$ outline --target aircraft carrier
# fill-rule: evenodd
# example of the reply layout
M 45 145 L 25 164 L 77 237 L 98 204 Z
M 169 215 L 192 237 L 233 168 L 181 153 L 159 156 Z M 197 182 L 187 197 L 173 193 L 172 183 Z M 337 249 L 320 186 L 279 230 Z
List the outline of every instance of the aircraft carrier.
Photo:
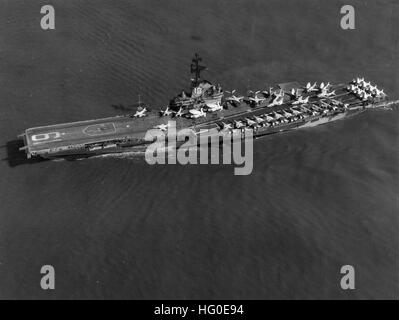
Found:
M 201 74 L 206 68 L 200 64 L 202 59 L 196 54 L 191 65 L 191 73 L 195 76 L 191 81 L 190 91 L 183 91 L 171 101 L 165 110 L 150 110 L 145 106 L 141 106 L 134 114 L 91 120 L 29 128 L 18 137 L 24 140 L 24 146 L 20 149 L 25 151 L 28 158 L 35 157 L 51 158 L 66 157 L 87 157 L 95 155 L 125 152 L 144 147 L 153 142 L 146 134 L 151 129 L 158 129 L 167 132 L 169 121 L 175 121 L 177 130 L 185 128 L 191 129 L 196 135 L 207 131 L 224 135 L 229 134 L 235 137 L 245 138 L 246 132 L 250 131 L 255 137 L 284 131 L 316 126 L 357 114 L 373 108 L 382 108 L 399 102 L 390 100 L 383 90 L 359 77 L 346 84 L 317 83 L 302 85 L 296 82 L 279 84 L 276 88 L 269 88 L 262 91 L 248 91 L 245 96 L 223 90 L 220 84 L 214 84 L 201 78 Z

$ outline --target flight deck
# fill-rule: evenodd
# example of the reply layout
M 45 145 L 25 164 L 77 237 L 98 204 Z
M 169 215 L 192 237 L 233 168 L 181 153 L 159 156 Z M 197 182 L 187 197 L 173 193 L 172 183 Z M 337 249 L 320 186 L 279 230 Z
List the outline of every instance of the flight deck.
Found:
M 196 55 L 191 66 L 191 72 L 195 74 L 191 84 L 191 94 L 184 91 L 173 99 L 166 110 L 152 111 L 141 107 L 133 114 L 54 125 L 30 128 L 22 136 L 26 145 L 22 148 L 27 154 L 28 158 L 32 156 L 53 157 L 72 155 L 89 155 L 101 153 L 122 152 L 129 148 L 151 143 L 151 138 L 145 139 L 149 130 L 156 129 L 169 132 L 169 121 L 175 121 L 176 129 L 191 129 L 197 133 L 214 128 L 224 133 L 249 129 L 257 136 L 298 128 L 314 126 L 343 118 L 348 115 L 364 111 L 369 108 L 383 107 L 389 103 L 387 96 L 382 90 L 358 77 L 348 84 L 333 85 L 321 83 L 308 84 L 303 86 L 296 82 L 280 83 L 277 90 L 248 91 L 247 97 L 236 95 L 234 89 L 227 96 L 219 84 L 214 85 L 208 81 L 200 79 L 200 72 L 206 68 L 199 65 L 200 57 Z

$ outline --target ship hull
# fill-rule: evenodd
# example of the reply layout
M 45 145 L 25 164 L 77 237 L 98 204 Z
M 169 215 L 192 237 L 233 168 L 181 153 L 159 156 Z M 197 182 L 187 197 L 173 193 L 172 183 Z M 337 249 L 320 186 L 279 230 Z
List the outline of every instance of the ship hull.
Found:
M 124 153 L 128 152 L 145 151 L 148 146 L 153 141 L 147 141 L 137 138 L 137 140 L 117 144 L 113 143 L 99 147 L 86 148 L 85 146 L 68 149 L 70 150 L 63 150 L 43 153 L 40 156 L 44 158 L 53 159 L 62 157 L 71 159 L 92 157 L 104 154 Z M 345 118 L 362 112 L 365 110 L 360 110 L 355 112 L 345 112 L 322 117 L 314 117 L 300 121 L 290 123 L 286 123 L 270 127 L 251 130 L 253 137 L 258 137 L 285 132 L 293 130 L 316 127 L 325 124 L 344 119 Z M 245 138 L 245 132 L 249 129 L 236 130 L 231 133 L 233 140 L 239 140 Z M 184 142 L 177 142 L 177 148 Z M 209 134 L 209 138 L 213 137 Z M 198 141 L 202 141 L 199 138 Z
M 183 117 L 162 117 L 156 113 L 151 113 L 142 118 L 136 118 L 132 116 L 119 116 L 115 117 L 27 129 L 23 135 L 25 145 L 22 149 L 26 152 L 28 158 L 38 156 L 44 158 L 73 157 L 88 157 L 103 154 L 119 153 L 144 149 L 155 140 L 148 137 L 149 130 L 166 124 L 170 121 L 174 121 L 177 130 L 184 129 L 190 129 L 197 134 L 207 131 L 217 134 L 224 130 L 219 129 L 227 122 L 234 125 L 237 121 L 246 122 L 250 118 L 254 119 L 270 114 L 284 113 L 293 107 L 293 101 L 286 101 L 282 105 L 270 107 L 270 100 L 255 107 L 244 102 L 237 106 L 228 108 L 224 110 L 210 113 L 205 117 L 194 119 Z M 346 91 L 346 84 L 333 86 L 337 96 L 332 97 L 346 107 L 323 108 L 319 107 L 308 113 L 304 112 L 302 117 L 296 116 L 285 117 L 281 116 L 271 121 L 260 123 L 253 126 L 249 125 L 242 129 L 232 129 L 233 138 L 244 138 L 246 130 L 251 130 L 254 137 L 258 137 L 287 131 L 314 127 L 342 119 L 364 111 L 370 108 L 378 108 L 387 105 L 387 101 L 370 102 L 366 103 Z M 314 95 L 309 95 L 310 105 L 319 103 L 321 99 Z

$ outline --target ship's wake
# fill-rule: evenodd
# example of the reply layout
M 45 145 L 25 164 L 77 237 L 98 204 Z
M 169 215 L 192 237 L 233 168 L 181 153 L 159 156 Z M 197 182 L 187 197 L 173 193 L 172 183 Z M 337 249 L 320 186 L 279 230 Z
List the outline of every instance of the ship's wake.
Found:
M 104 159 L 108 158 L 117 159 L 140 159 L 144 157 L 145 155 L 145 151 L 125 151 L 127 152 L 116 153 L 104 154 L 91 157 L 91 159 Z

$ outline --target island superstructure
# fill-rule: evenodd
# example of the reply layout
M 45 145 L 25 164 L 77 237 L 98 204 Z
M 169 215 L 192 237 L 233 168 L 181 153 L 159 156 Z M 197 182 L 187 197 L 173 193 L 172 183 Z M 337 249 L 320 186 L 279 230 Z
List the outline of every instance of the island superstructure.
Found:
M 207 68 L 201 65 L 201 58 L 196 54 L 191 65 L 191 73 L 195 76 L 191 81 L 190 92 L 184 91 L 171 100 L 167 108 L 163 110 L 150 110 L 146 107 L 141 107 L 133 114 L 76 122 L 29 128 L 20 136 L 24 141 L 24 145 L 21 149 L 25 151 L 28 158 L 35 157 L 51 158 L 64 157 L 84 157 L 101 154 L 127 152 L 154 142 L 144 136 L 151 129 L 168 130 L 168 121 L 175 121 L 177 129 L 187 128 L 198 134 L 206 131 L 245 137 L 245 133 L 250 130 L 253 136 L 259 136 L 308 127 L 316 126 L 363 112 L 368 109 L 385 107 L 398 101 L 390 101 L 384 91 L 362 78 L 357 77 L 348 84 L 308 83 L 303 86 L 296 82 L 278 84 L 277 89 L 270 88 L 266 90 L 250 91 L 245 95 L 240 95 L 234 91 L 223 91 L 221 84 L 214 84 L 202 78 L 201 73 Z

